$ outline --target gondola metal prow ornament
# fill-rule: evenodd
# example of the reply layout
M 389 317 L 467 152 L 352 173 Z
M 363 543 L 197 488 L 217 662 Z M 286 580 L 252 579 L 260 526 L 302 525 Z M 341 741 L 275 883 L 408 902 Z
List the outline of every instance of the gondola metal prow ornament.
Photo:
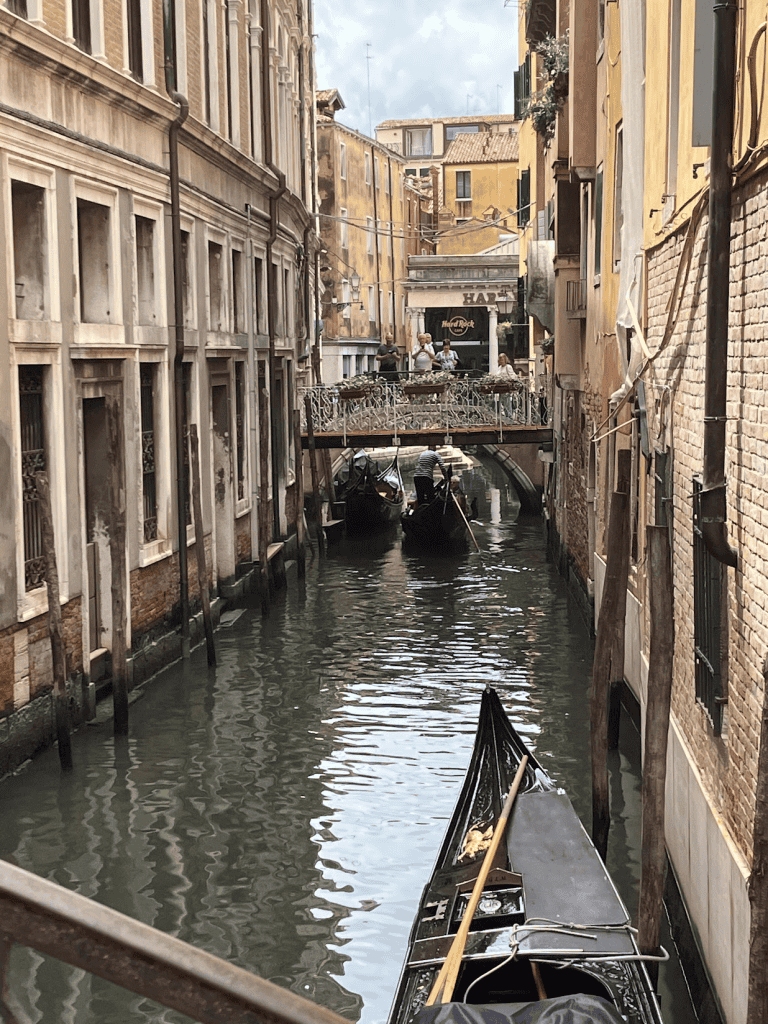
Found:
M 486 853 L 461 923 L 441 969 L 436 979 L 425 1005 L 430 1006 L 437 1002 L 444 1003 L 451 1001 L 463 955 L 471 923 L 480 900 L 499 845 L 504 835 L 513 804 L 521 784 L 528 761 L 528 756 L 524 755 L 521 760 L 495 829 L 491 843 Z

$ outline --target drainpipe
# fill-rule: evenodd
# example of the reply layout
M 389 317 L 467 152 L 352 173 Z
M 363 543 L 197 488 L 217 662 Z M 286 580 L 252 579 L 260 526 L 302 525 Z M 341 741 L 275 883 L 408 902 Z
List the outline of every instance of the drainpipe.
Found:
M 738 553 L 728 544 L 726 524 L 725 440 L 727 383 L 730 236 L 731 232 L 732 146 L 734 123 L 735 63 L 737 0 L 723 0 L 715 3 L 713 107 L 709 211 L 704 427 L 703 444 L 703 486 L 701 494 L 701 530 L 707 549 L 720 562 L 733 567 L 738 565 Z
M 184 341 L 183 264 L 180 218 L 180 186 L 178 152 L 178 134 L 189 113 L 187 98 L 176 91 L 176 68 L 175 9 L 174 0 L 163 0 L 165 64 L 165 82 L 168 95 L 179 108 L 179 113 L 169 127 L 169 160 L 175 333 L 175 351 L 173 367 L 176 464 L 178 547 L 179 557 L 179 587 L 181 611 L 181 653 L 184 658 L 190 657 L 190 623 L 186 515 L 185 508 L 188 497 L 184 455 L 186 442 L 185 431 L 187 416 L 183 369 Z
M 275 277 L 273 265 L 273 248 L 277 235 L 279 219 L 279 200 L 287 190 L 285 174 L 273 163 L 272 124 L 272 95 L 270 73 L 270 33 L 269 0 L 260 0 L 262 36 L 264 43 L 263 58 L 261 63 L 262 83 L 264 164 L 278 179 L 277 189 L 269 196 L 270 230 L 266 245 L 267 277 L 268 357 L 270 404 L 270 435 L 273 501 L 273 526 L 276 537 L 279 533 L 279 503 L 277 497 L 277 485 L 279 477 L 277 458 L 277 425 L 274 411 L 275 405 L 275 350 L 276 292 L 279 282 Z M 262 500 L 268 500 L 265 494 Z

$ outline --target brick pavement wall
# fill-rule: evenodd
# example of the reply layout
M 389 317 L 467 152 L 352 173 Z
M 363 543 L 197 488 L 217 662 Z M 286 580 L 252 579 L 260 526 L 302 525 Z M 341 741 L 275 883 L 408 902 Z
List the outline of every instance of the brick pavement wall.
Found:
M 760 717 L 764 693 L 762 667 L 768 651 L 768 578 L 764 569 L 768 561 L 768 458 L 764 447 L 767 420 L 768 359 L 761 343 L 768 326 L 768 225 L 764 212 L 768 201 L 768 176 L 762 174 L 735 193 L 732 222 L 726 457 L 728 537 L 739 554 L 739 568 L 727 570 L 727 698 L 722 737 L 714 737 L 704 710 L 696 703 L 694 669 L 692 477 L 701 472 L 705 373 L 706 270 L 706 213 L 698 229 L 690 268 L 680 302 L 680 310 L 670 344 L 657 361 L 654 399 L 671 398 L 666 434 L 673 456 L 673 566 L 676 634 L 674 670 L 673 713 L 690 748 L 708 794 L 744 858 L 750 864 Z M 667 320 L 667 305 L 683 250 L 685 227 L 648 255 L 648 339 L 652 351 L 659 345 Z M 657 444 L 659 419 L 655 414 L 650 424 L 652 441 Z M 649 486 L 648 521 L 653 522 L 653 488 Z
M 52 656 L 47 613 L 23 623 L 18 623 L 0 633 L 0 718 L 10 714 L 14 711 L 14 686 L 19 673 L 26 675 L 29 681 L 29 701 L 51 691 L 53 684 Z M 82 605 L 80 596 L 62 606 L 62 633 L 66 662 L 66 673 L 68 678 L 83 670 L 82 627 Z M 16 657 L 23 650 L 23 657 Z

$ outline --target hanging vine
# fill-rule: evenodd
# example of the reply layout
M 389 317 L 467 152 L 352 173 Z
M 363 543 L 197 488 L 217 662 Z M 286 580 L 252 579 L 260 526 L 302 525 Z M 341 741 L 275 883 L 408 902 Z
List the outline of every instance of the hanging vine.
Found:
M 559 37 L 548 36 L 534 47 L 540 58 L 541 68 L 539 79 L 543 84 L 543 88 L 531 95 L 523 115 L 523 120 L 530 119 L 532 126 L 548 148 L 554 136 L 557 116 L 568 94 L 569 41 L 567 32 Z

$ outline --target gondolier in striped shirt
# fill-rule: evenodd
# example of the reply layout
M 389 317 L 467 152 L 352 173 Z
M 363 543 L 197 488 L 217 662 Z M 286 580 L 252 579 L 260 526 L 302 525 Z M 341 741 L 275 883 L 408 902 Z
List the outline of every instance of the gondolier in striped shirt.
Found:
M 430 445 L 426 451 L 422 452 L 417 461 L 414 473 L 414 484 L 416 492 L 417 504 L 430 503 L 435 498 L 433 475 L 435 466 L 439 465 L 445 475 L 446 465 L 438 452 L 435 445 Z

